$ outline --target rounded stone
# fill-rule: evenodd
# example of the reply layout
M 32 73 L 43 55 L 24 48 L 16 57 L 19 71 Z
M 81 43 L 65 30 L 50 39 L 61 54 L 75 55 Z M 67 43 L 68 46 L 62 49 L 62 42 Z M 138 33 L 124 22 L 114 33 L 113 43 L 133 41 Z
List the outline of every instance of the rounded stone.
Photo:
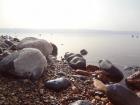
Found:
M 67 60 L 68 57 L 74 54 L 75 53 L 66 52 L 64 56 L 65 59 Z
M 140 98 L 136 95 L 130 90 L 129 89 L 124 87 L 121 85 L 117 83 L 117 84 L 110 85 L 107 87 L 107 91 L 106 92 L 108 98 L 113 105 L 140 105 Z
M 45 87 L 49 89 L 54 91 L 59 92 L 68 88 L 71 84 L 70 80 L 66 79 L 68 78 L 60 77 L 62 78 L 52 79 L 54 80 L 49 80 L 45 82 Z
M 10 75 L 13 75 L 14 77 L 31 79 L 33 81 L 38 79 L 42 74 L 44 70 L 47 66 L 47 62 L 45 57 L 38 49 L 30 48 L 24 48 L 24 49 L 17 51 L 14 52 L 4 58 L 0 61 L 0 69 L 3 74 L 7 74 L 6 73 Z
M 86 60 L 82 57 L 75 56 L 69 63 L 69 64 L 72 68 L 76 70 L 76 69 L 80 69 L 85 70 L 86 68 Z
M 22 41 L 21 39 L 21 43 L 20 41 L 18 45 L 17 44 L 17 49 L 30 48 L 34 48 L 38 49 L 43 53 L 45 57 L 47 57 L 52 54 L 53 48 L 51 44 L 52 43 L 50 43 L 47 41 L 43 39 L 39 39 L 32 37 L 28 37 L 24 38 Z
M 83 49 L 80 51 L 81 56 L 82 55 L 87 55 L 88 54 L 87 50 Z
M 82 57 L 82 55 L 78 54 L 73 54 L 69 56 L 66 60 L 69 62 L 75 57 Z
M 100 60 L 99 62 L 99 66 L 101 70 L 103 70 L 108 74 L 111 79 L 112 82 L 120 82 L 123 78 L 124 77 L 122 72 L 109 61 L 107 60 Z
M 132 89 L 136 89 L 140 90 L 140 71 L 136 71 L 135 73 L 127 77 L 125 80 L 127 86 Z

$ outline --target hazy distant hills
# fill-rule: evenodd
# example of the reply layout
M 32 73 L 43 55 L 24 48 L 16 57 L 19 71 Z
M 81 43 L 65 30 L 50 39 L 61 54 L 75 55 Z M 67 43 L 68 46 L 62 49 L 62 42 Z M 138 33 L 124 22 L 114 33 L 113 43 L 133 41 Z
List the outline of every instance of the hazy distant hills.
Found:
M 99 30 L 85 29 L 22 29 L 14 28 L 16 29 L 12 28 L 0 28 L 0 32 L 7 32 L 5 33 L 9 32 L 18 33 L 18 32 L 29 33 L 35 32 L 42 33 L 43 32 L 48 33 L 46 32 L 51 33 L 49 32 L 54 33 L 92 33 L 107 34 L 130 34 L 128 35 L 135 34 L 140 34 L 140 31 L 119 31 L 105 30 Z

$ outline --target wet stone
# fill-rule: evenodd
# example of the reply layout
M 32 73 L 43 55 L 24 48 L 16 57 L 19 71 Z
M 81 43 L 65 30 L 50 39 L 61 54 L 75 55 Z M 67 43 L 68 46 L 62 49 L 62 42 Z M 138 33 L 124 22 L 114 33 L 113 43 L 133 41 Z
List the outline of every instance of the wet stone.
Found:
M 53 79 L 55 80 L 50 80 L 45 82 L 45 86 L 46 88 L 54 91 L 59 92 L 68 88 L 71 84 L 70 80 L 66 79 L 68 78 L 60 77 L 62 78 Z

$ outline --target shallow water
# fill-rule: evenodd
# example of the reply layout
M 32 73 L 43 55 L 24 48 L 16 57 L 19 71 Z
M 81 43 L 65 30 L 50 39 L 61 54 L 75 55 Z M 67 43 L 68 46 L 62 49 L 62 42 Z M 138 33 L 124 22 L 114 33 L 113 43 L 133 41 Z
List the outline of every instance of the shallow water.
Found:
M 64 56 L 65 52 L 70 52 L 79 53 L 81 49 L 85 49 L 88 51 L 88 55 L 85 56 L 88 64 L 93 64 L 97 65 L 97 62 L 101 59 L 107 59 L 111 61 L 114 64 L 119 67 L 129 66 L 134 65 L 140 65 L 140 46 L 139 48 L 140 43 L 140 39 L 137 35 L 137 37 L 132 37 L 130 33 L 130 35 L 120 34 L 111 34 L 107 35 L 102 33 L 103 34 L 89 33 L 49 33 L 45 32 L 47 33 L 0 33 L 0 35 L 10 35 L 21 39 L 28 36 L 31 36 L 45 39 L 56 44 L 58 47 L 58 59 L 59 59 Z

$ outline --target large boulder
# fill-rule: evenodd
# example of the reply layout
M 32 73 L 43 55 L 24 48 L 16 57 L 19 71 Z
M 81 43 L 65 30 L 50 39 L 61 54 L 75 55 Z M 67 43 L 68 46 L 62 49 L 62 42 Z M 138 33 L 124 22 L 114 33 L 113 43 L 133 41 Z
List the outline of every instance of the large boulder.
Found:
M 17 51 L 14 52 L 4 58 L 0 61 L 0 72 L 3 74 L 8 74 L 18 78 L 29 79 L 31 79 L 33 81 L 37 80 L 42 74 L 44 70 L 47 66 L 47 62 L 45 57 L 40 51 L 40 50 L 33 48 L 24 48 L 24 49 Z
M 34 48 L 38 49 L 43 53 L 45 57 L 47 57 L 52 54 L 53 48 L 52 44 L 47 41 L 43 39 L 39 39 L 32 37 L 27 37 L 22 40 L 21 41 L 17 46 L 17 49 L 30 48 Z
M 112 82 L 120 82 L 123 78 L 124 77 L 122 72 L 109 61 L 107 60 L 101 60 L 100 59 L 99 64 L 100 69 L 105 71 L 111 79 Z

